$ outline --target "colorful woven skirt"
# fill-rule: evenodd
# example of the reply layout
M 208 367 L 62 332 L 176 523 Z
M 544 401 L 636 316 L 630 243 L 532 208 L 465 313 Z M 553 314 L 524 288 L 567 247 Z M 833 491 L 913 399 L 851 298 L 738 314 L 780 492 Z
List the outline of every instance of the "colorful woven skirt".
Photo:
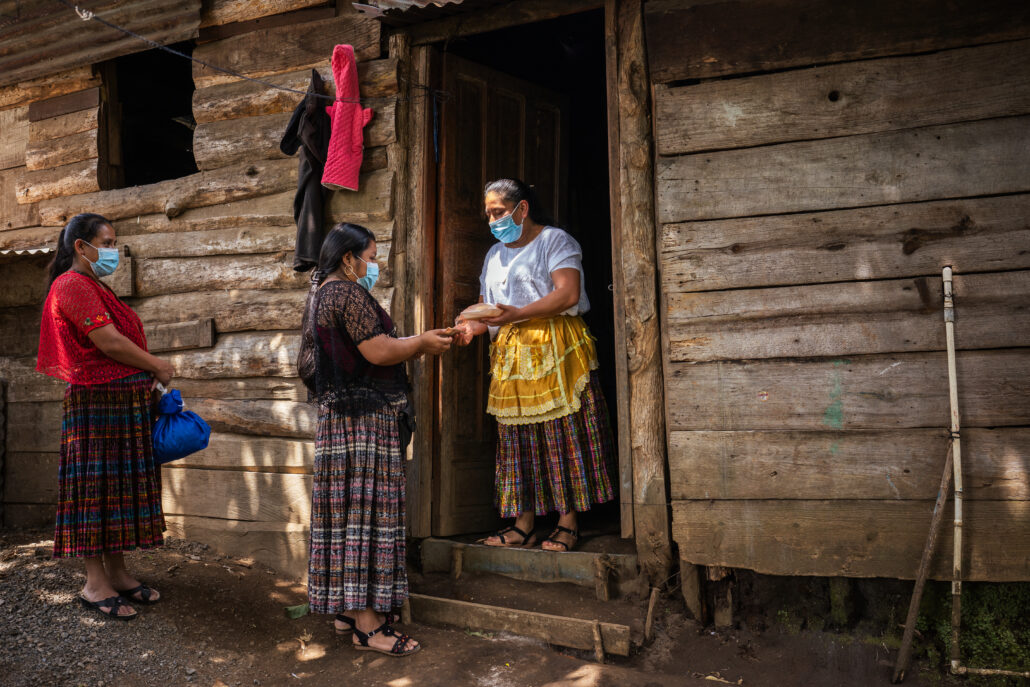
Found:
M 311 611 L 315 613 L 336 613 L 372 607 L 381 613 L 401 605 L 408 596 L 404 511 L 405 503 L 405 474 L 396 414 L 388 408 L 358 415 L 350 415 L 330 407 L 320 409 L 315 444 L 315 458 L 312 497 L 308 591 Z
M 513 517 L 531 511 L 540 516 L 552 511 L 563 513 L 589 510 L 591 505 L 611 501 L 615 495 L 611 474 L 615 454 L 609 415 L 596 371 L 597 363 L 594 341 L 581 318 L 563 316 L 502 327 L 491 350 L 492 377 L 487 411 L 497 416 L 499 437 L 496 459 L 496 504 L 502 517 Z
M 161 504 L 161 474 L 152 457 L 150 375 L 141 373 L 107 383 L 94 385 L 68 385 L 64 397 L 59 476 L 59 496 L 53 557 L 89 557 L 157 546 L 163 543 L 164 519 Z

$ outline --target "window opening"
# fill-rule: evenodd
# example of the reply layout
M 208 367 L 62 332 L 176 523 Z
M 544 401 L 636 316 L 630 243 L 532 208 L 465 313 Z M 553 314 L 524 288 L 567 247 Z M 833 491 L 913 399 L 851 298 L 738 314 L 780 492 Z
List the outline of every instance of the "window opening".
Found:
M 193 133 L 196 126 L 192 111 L 193 83 L 192 62 L 160 50 L 150 50 L 117 58 L 101 65 L 100 71 L 104 88 L 104 99 L 101 111 L 103 140 L 101 144 L 100 186 L 105 189 L 143 185 L 190 175 L 198 171 L 193 152 Z M 190 55 L 194 47 L 193 40 L 169 46 Z

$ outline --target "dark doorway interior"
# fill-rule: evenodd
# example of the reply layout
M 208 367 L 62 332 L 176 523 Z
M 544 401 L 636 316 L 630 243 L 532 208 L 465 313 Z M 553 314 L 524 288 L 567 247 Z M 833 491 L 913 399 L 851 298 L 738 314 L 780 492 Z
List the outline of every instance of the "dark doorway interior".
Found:
M 198 171 L 193 152 L 193 132 L 196 126 L 192 111 L 193 82 L 192 63 L 188 60 L 161 50 L 152 50 L 117 58 L 101 67 L 105 90 L 105 112 L 107 143 L 105 152 L 106 188 L 128 187 L 183 177 Z M 192 54 L 193 42 L 186 42 L 169 46 L 186 54 Z
M 568 96 L 568 206 L 556 219 L 582 246 L 586 288 L 592 309 L 584 318 L 597 339 L 601 378 L 615 431 L 616 388 L 614 354 L 611 227 L 610 223 L 606 85 L 603 11 L 599 10 L 453 40 L 440 47 L 444 51 Z M 593 510 L 581 520 L 583 530 L 618 531 L 619 509 L 617 499 Z M 613 479 L 618 483 L 617 462 L 613 466 Z

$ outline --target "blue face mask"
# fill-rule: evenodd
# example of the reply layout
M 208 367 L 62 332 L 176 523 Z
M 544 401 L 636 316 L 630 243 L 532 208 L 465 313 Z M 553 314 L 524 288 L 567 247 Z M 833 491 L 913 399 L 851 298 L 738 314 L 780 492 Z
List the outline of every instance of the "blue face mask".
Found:
M 377 261 L 373 261 L 366 263 L 366 276 L 357 279 L 357 283 L 365 288 L 370 292 L 379 278 L 379 267 Z
M 110 275 L 116 270 L 119 265 L 119 252 L 117 248 L 96 247 L 89 243 L 84 242 L 98 250 L 98 258 L 96 262 L 91 262 L 86 258 L 87 262 L 90 262 L 91 267 L 97 277 L 102 277 Z
M 496 239 L 503 243 L 512 243 L 520 239 L 522 232 L 522 224 L 516 224 L 513 219 L 514 209 L 511 213 L 489 224 L 491 232 Z

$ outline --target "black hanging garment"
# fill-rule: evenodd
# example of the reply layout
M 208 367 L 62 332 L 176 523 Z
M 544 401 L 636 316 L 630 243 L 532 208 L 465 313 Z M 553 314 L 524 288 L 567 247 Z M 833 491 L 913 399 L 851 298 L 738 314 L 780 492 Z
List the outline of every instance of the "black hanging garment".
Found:
M 293 113 L 280 144 L 281 151 L 287 155 L 292 155 L 300 149 L 297 190 L 294 201 L 294 216 L 297 227 L 294 267 L 294 271 L 303 272 L 316 267 L 324 233 L 324 213 L 325 199 L 328 192 L 321 184 L 329 144 L 331 121 L 325 110 L 324 99 L 311 94 L 324 95 L 324 81 L 314 68 L 309 93 L 296 108 Z

